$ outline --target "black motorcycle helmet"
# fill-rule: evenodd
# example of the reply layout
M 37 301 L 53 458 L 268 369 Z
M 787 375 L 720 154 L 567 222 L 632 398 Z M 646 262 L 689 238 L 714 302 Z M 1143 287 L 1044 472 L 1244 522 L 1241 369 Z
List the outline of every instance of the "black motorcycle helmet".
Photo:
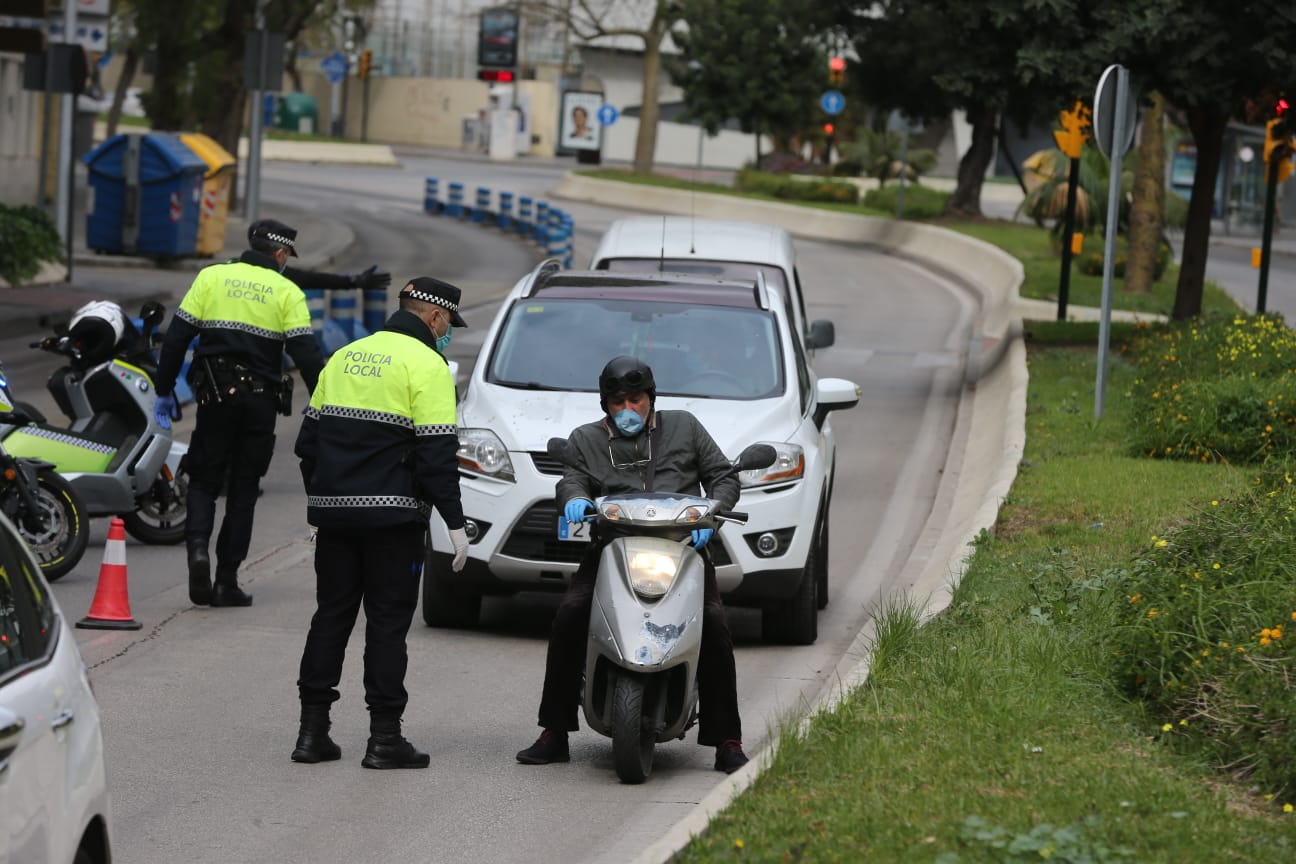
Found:
M 599 377 L 600 404 L 606 414 L 608 400 L 612 397 L 642 390 L 648 394 L 651 404 L 655 404 L 656 388 L 652 370 L 647 364 L 635 357 L 623 355 L 614 358 L 606 364 Z

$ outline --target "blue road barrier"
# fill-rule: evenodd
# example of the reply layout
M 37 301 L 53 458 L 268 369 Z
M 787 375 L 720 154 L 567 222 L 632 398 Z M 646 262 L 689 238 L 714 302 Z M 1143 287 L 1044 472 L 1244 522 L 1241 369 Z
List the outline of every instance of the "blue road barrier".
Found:
M 507 231 L 511 229 L 513 205 L 513 193 L 505 191 L 499 191 L 499 209 L 496 224 L 500 229 Z
M 543 247 L 547 242 L 549 204 L 545 201 L 538 201 L 536 204 L 536 216 L 534 226 L 534 240 Z
M 448 202 L 445 211 L 448 216 L 455 218 L 462 218 L 464 215 L 464 188 L 462 183 L 458 182 L 451 182 L 448 187 Z
M 533 199 L 529 196 L 519 196 L 518 219 L 516 225 L 516 231 L 521 235 L 527 235 L 533 232 L 532 221 L 532 211 Z
M 476 191 L 475 204 L 471 216 L 471 221 L 478 223 L 485 223 L 490 214 L 491 198 L 491 190 L 486 187 L 477 187 Z
M 438 178 L 434 177 L 427 177 L 425 181 L 424 206 L 424 211 L 435 215 L 439 213 L 441 206 L 438 200 Z
M 387 317 L 387 293 L 385 289 L 371 289 L 363 291 L 363 326 L 370 332 L 375 332 L 383 327 Z

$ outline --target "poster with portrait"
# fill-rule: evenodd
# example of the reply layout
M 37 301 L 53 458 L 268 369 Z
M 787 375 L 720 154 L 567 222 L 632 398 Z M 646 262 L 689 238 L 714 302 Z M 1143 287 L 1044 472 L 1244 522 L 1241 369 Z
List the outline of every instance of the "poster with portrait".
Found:
M 601 129 L 598 119 L 598 112 L 604 101 L 604 93 L 598 92 L 569 90 L 562 94 L 558 144 L 560 148 L 574 150 L 599 150 L 601 146 Z

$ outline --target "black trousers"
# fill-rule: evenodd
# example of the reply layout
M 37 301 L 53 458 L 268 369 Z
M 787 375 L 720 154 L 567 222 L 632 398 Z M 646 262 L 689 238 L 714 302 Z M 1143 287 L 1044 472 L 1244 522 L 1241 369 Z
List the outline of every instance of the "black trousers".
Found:
M 236 569 L 248 555 L 260 479 L 267 471 L 273 455 L 275 442 L 276 404 L 274 396 L 267 392 L 243 395 L 236 400 L 209 403 L 197 407 L 196 424 L 184 462 L 190 478 L 187 498 L 186 539 L 188 544 L 206 547 L 214 530 L 217 498 L 228 481 L 225 510 L 216 547 L 217 570 Z
M 564 595 L 552 623 L 546 662 L 546 670 L 538 721 L 540 726 L 549 729 L 573 731 L 578 729 L 578 712 L 581 696 L 581 677 L 584 670 L 593 591 L 602 544 L 594 543 L 583 558 Z M 741 724 L 737 705 L 736 672 L 733 644 L 710 556 L 704 554 L 705 571 L 703 627 L 697 674 L 699 697 L 698 744 L 716 746 L 727 740 L 741 740 Z
M 362 603 L 365 611 L 364 687 L 367 706 L 374 715 L 400 717 L 409 699 L 404 684 L 408 661 L 406 639 L 417 604 L 419 584 L 425 555 L 426 524 L 410 523 L 391 527 L 319 528 L 316 539 L 315 561 L 317 610 L 312 619 L 301 662 L 298 685 L 301 704 L 327 706 L 341 697 L 338 691 L 347 644 Z

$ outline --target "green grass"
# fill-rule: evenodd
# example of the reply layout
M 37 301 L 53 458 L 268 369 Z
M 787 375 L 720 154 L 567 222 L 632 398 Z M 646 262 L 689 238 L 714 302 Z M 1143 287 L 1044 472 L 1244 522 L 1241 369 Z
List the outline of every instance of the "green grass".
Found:
M 1126 454 L 1125 427 L 1137 406 L 1119 396 L 1131 387 L 1135 370 L 1127 363 L 1114 363 L 1105 419 L 1093 420 L 1094 353 L 1071 346 L 1073 335 L 1057 331 L 1031 341 L 1026 446 L 1019 476 L 1003 505 L 994 536 L 984 536 L 947 610 L 919 629 L 901 601 L 882 609 L 870 678 L 833 712 L 815 717 L 803 735 L 785 732 L 771 767 L 674 860 L 679 861 L 935 862 L 1080 861 L 1199 862 L 1290 860 L 1296 853 L 1296 816 L 1210 769 L 1204 762 L 1167 745 L 1173 735 L 1118 691 L 1111 674 L 1107 629 L 1117 597 L 1111 588 L 1131 558 L 1151 548 L 1152 538 L 1212 500 L 1239 494 L 1253 483 L 1256 469 L 1135 458 Z

